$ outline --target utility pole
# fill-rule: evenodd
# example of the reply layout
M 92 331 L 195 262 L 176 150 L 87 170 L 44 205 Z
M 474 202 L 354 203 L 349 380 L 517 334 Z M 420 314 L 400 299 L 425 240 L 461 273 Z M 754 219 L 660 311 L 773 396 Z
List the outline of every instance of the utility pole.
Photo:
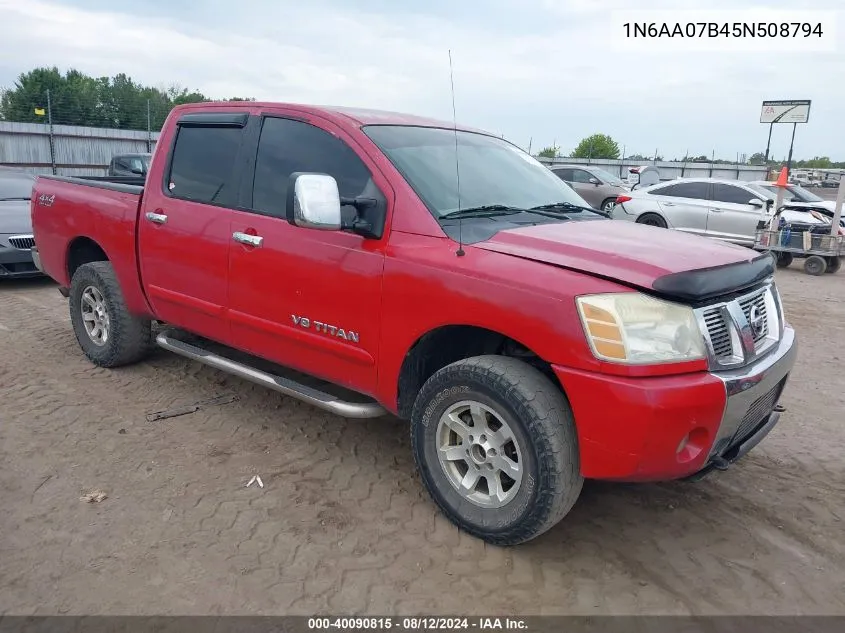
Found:
M 147 153 L 150 153 L 152 150 L 151 125 L 150 101 L 148 98 L 146 103 L 147 107 L 147 130 L 148 134 L 147 139 Z
M 767 143 L 764 162 L 768 169 L 768 161 L 770 149 L 770 145 L 774 121 L 770 123 Z
M 54 132 L 51 109 L 51 101 L 50 90 L 46 89 L 47 103 L 47 108 L 49 131 L 49 140 L 52 172 L 52 174 L 56 176 L 57 171 L 55 155 Z

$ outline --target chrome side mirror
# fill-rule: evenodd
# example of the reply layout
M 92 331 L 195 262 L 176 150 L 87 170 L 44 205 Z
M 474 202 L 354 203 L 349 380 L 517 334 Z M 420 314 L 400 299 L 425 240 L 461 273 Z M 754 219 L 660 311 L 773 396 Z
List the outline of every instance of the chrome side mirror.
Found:
M 763 201 L 758 198 L 753 198 L 749 200 L 748 204 L 755 207 L 762 208 L 764 205 Z
M 597 178 L 593 177 L 591 177 L 590 179 L 589 177 L 589 182 L 597 186 L 601 183 L 600 182 Z
M 338 231 L 342 229 L 341 202 L 337 182 L 331 175 L 298 172 L 291 174 L 286 207 L 288 221 L 296 226 L 321 230 Z

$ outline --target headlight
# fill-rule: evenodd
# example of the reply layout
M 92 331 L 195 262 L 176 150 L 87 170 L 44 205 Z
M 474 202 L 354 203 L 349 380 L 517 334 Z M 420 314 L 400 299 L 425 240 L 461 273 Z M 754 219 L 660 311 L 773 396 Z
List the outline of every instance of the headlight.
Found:
M 705 358 L 705 343 L 691 307 L 660 300 L 638 292 L 590 295 L 576 298 L 576 304 L 593 354 L 600 360 L 634 365 L 697 360 Z

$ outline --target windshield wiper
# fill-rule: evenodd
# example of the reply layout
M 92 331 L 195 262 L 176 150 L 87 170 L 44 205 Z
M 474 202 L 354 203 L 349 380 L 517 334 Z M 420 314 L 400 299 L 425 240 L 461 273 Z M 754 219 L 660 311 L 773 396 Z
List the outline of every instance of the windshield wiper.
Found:
M 448 219 L 470 217 L 493 217 L 523 213 L 526 210 L 521 208 L 498 204 L 491 204 L 461 209 L 441 215 L 439 219 Z
M 559 214 L 563 217 L 571 213 L 580 213 L 586 211 L 606 217 L 610 217 L 608 213 L 592 208 L 573 204 L 569 202 L 562 201 L 562 202 L 553 203 L 535 206 L 528 209 L 529 212 L 533 211 L 537 212 L 541 211 L 550 213 Z

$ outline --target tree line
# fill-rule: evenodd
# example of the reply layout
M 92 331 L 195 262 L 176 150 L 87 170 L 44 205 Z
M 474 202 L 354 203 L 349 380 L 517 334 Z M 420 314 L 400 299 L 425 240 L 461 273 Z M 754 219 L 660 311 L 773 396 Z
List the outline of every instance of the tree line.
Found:
M 61 73 L 58 68 L 42 67 L 20 74 L 13 86 L 0 89 L 0 120 L 34 123 L 46 123 L 49 116 L 54 124 L 139 130 L 158 131 L 172 108 L 182 104 L 213 100 L 199 91 L 193 91 L 178 85 L 162 88 L 143 85 L 123 73 L 110 77 L 93 77 L 74 69 Z M 233 97 L 225 101 L 253 101 L 253 98 Z
M 540 157 L 551 158 L 566 157 L 570 158 L 615 159 L 623 158 L 634 162 L 647 161 L 663 161 L 664 157 L 656 153 L 648 156 L 637 153 L 623 156 L 618 143 L 608 135 L 597 133 L 583 138 L 569 156 L 561 156 L 559 146 L 547 146 L 538 153 Z M 835 162 L 828 157 L 815 157 L 811 159 L 793 160 L 791 168 L 826 169 L 845 169 L 845 161 Z M 692 163 L 737 164 L 737 160 L 718 159 L 712 156 L 702 155 L 671 158 L 671 162 Z M 766 165 L 777 169 L 786 163 L 770 159 L 766 161 L 764 152 L 756 152 L 740 162 L 751 165 Z

